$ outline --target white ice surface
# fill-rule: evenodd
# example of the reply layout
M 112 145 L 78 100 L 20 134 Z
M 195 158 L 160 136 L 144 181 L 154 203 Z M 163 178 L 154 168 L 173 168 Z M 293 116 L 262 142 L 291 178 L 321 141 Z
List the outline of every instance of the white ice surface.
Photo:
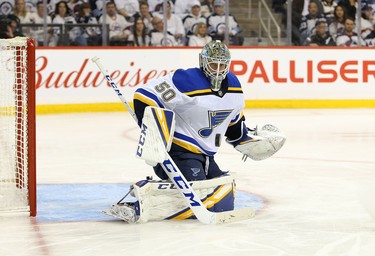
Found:
M 212 255 L 251 256 L 375 256 L 375 109 L 350 109 L 328 110 L 324 109 L 278 110 L 246 110 L 247 124 L 272 122 L 284 131 L 288 138 L 284 148 L 272 158 L 257 162 L 249 160 L 241 163 L 241 155 L 224 142 L 215 158 L 223 170 L 228 169 L 236 178 L 238 189 L 257 195 L 265 200 L 265 206 L 253 219 L 239 223 L 213 226 L 203 225 L 196 221 L 169 221 L 130 225 L 115 221 L 51 222 L 39 222 L 35 219 L 26 217 L 0 217 L 0 256 L 63 256 L 130 255 L 149 256 L 153 255 L 208 256 Z M 154 174 L 151 169 L 140 160 L 135 158 L 135 150 L 139 131 L 129 113 L 91 113 L 37 116 L 37 154 L 38 184 L 117 183 L 130 183 Z

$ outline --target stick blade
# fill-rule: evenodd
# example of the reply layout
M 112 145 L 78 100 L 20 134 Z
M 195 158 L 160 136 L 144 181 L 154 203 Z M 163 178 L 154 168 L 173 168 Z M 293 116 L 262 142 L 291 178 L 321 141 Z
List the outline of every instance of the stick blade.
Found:
M 220 224 L 236 222 L 250 219 L 254 217 L 255 215 L 255 213 L 253 209 L 249 208 L 241 208 L 243 209 L 238 209 L 230 211 L 227 211 L 216 213 L 216 224 Z

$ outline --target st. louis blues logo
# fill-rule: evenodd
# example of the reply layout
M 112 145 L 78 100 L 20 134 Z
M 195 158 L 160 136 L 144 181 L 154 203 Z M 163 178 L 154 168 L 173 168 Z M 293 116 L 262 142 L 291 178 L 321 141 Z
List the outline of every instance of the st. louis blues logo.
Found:
M 200 172 L 200 169 L 198 168 L 191 168 L 192 173 L 193 172 L 192 176 L 197 177 L 199 172 Z
M 223 123 L 224 120 L 229 116 L 232 111 L 233 110 L 222 110 L 218 111 L 209 111 L 208 114 L 209 123 L 209 127 L 200 129 L 198 132 L 200 136 L 205 138 L 211 135 L 213 129 Z

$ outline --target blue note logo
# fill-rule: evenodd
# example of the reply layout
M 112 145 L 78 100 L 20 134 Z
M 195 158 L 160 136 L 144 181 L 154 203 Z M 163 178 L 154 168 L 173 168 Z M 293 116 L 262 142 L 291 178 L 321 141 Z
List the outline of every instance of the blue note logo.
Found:
M 203 128 L 198 131 L 199 135 L 204 138 L 209 137 L 211 134 L 214 128 L 218 126 L 223 123 L 226 118 L 231 114 L 232 110 L 221 110 L 217 111 L 209 111 L 208 114 L 209 127 Z
M 200 168 L 191 168 L 192 173 L 193 172 L 192 176 L 197 177 L 199 172 L 200 172 Z

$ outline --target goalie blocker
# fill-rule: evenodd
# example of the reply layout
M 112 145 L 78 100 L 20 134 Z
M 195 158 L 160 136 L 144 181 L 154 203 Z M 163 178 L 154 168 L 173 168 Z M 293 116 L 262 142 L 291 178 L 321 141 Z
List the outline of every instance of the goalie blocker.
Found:
M 154 107 L 146 107 L 141 126 L 141 131 L 136 154 L 137 157 L 145 160 L 147 164 L 155 167 L 157 163 L 161 163 L 168 159 L 168 152 L 171 146 L 175 127 L 175 123 L 174 112 L 172 111 Z

